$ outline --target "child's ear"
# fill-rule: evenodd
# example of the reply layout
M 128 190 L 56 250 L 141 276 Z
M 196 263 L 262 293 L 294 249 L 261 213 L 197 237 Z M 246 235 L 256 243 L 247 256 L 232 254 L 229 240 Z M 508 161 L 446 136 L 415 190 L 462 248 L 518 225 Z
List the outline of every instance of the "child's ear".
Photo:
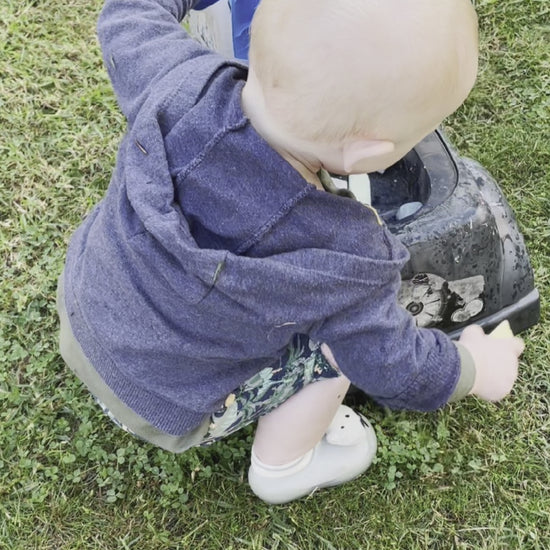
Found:
M 344 145 L 343 150 L 343 162 L 344 170 L 349 173 L 355 164 L 362 160 L 380 156 L 392 153 L 395 149 L 395 145 L 393 142 L 385 140 L 357 140 Z

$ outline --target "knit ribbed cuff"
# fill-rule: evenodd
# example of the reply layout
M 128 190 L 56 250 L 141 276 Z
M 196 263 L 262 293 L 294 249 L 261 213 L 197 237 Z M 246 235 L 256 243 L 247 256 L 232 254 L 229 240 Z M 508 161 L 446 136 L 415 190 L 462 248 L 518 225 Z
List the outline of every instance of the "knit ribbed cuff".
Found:
M 461 344 L 457 342 L 453 342 L 457 348 L 459 354 L 461 366 L 461 373 L 458 381 L 453 393 L 448 402 L 454 402 L 459 400 L 468 395 L 474 385 L 476 373 L 474 361 L 469 351 Z

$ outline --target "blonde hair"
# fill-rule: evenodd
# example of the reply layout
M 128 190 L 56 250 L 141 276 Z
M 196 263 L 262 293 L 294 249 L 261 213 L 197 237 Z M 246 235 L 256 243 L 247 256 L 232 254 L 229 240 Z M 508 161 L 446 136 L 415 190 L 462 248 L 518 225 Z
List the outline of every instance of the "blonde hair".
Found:
M 432 103 L 454 94 L 460 96 L 447 110 L 449 115 L 463 101 L 473 84 L 477 64 L 472 69 L 472 58 L 477 62 L 477 18 L 469 0 L 262 0 L 252 21 L 249 58 L 270 114 L 295 137 L 324 142 L 344 141 L 350 138 L 368 136 L 382 138 L 393 118 L 405 113 L 421 124 L 423 118 L 434 118 L 433 126 L 438 125 L 440 114 L 432 114 Z

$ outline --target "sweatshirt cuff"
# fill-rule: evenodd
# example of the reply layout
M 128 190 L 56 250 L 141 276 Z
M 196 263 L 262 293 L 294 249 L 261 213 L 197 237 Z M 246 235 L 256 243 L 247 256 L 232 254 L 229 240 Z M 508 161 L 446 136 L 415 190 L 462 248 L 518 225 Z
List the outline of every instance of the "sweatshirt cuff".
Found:
M 476 372 L 474 361 L 469 351 L 461 344 L 457 342 L 453 342 L 457 348 L 459 354 L 461 371 L 459 379 L 455 388 L 448 402 L 454 402 L 459 400 L 469 394 L 474 385 Z

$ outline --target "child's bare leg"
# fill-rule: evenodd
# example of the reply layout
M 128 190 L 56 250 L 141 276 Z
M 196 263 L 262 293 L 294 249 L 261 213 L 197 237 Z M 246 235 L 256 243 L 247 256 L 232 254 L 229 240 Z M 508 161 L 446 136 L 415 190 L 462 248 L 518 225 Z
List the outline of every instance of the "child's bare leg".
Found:
M 349 380 L 343 376 L 309 384 L 270 413 L 260 418 L 252 450 L 251 464 L 248 477 L 251 488 L 263 500 L 272 504 L 284 503 L 309 494 L 319 488 L 338 485 L 356 477 L 366 470 L 373 460 L 376 450 L 376 437 L 374 431 L 366 419 L 341 403 L 349 386 Z
M 303 456 L 315 446 L 325 434 L 335 415 L 350 385 L 350 381 L 343 375 L 338 377 L 322 380 L 309 384 L 272 411 L 259 419 L 252 451 L 262 463 L 276 466 L 289 463 Z

